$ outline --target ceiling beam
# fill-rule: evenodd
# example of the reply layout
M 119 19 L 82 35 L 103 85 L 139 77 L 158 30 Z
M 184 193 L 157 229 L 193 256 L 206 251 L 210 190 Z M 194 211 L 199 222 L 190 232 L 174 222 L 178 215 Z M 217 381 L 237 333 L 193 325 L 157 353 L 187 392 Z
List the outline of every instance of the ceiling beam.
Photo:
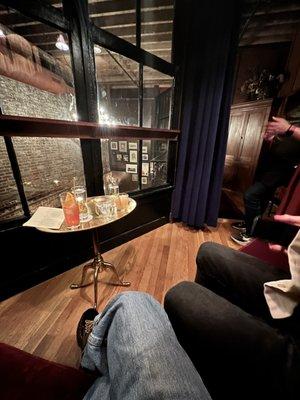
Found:
M 285 35 L 277 34 L 279 35 L 267 36 L 256 38 L 250 43 L 246 40 L 242 39 L 239 45 L 240 47 L 245 46 L 249 46 L 249 45 L 253 46 L 254 45 L 269 44 L 273 43 L 290 42 L 291 40 L 291 35 Z

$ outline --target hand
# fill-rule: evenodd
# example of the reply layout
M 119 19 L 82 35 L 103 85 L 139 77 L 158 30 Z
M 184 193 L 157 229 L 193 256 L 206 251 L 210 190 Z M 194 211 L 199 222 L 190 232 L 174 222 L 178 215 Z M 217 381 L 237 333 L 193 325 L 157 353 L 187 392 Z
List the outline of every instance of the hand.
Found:
M 283 215 L 275 215 L 274 218 L 275 221 L 281 222 L 296 226 L 300 227 L 300 216 L 296 216 L 285 214 Z
M 273 139 L 275 135 L 280 135 L 285 134 L 285 132 L 289 129 L 290 125 L 288 121 L 283 118 L 277 117 L 272 117 L 273 122 L 269 122 L 267 126 L 266 131 L 264 135 L 264 139 L 269 141 Z

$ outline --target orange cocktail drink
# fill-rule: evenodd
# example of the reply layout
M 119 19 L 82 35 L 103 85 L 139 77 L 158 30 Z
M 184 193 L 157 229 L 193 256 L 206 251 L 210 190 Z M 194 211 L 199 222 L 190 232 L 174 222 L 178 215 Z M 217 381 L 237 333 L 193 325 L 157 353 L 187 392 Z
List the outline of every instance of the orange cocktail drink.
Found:
M 74 195 L 70 192 L 64 192 L 60 194 L 60 199 L 61 203 L 64 213 L 65 221 L 68 228 L 72 229 L 77 228 L 80 224 L 80 222 L 79 207 Z

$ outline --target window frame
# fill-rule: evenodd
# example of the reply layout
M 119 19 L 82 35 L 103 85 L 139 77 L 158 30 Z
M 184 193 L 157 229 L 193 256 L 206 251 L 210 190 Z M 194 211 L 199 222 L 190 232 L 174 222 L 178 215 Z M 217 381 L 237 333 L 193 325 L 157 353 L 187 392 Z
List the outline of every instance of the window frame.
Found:
M 177 85 L 178 67 L 141 48 L 141 0 L 136 0 L 136 46 L 129 42 L 95 25 L 88 16 L 88 0 L 62 0 L 62 9 L 59 9 L 40 0 L 0 0 L 1 4 L 12 8 L 28 17 L 51 26 L 68 35 L 71 57 L 77 108 L 78 121 L 97 122 L 98 118 L 97 100 L 97 88 L 94 49 L 94 43 L 122 55 L 139 63 L 138 114 L 139 127 L 144 130 L 143 125 L 143 67 L 147 66 L 167 75 L 173 77 L 173 93 L 171 105 L 171 128 L 176 129 L 179 123 L 178 116 L 174 115 L 174 109 L 179 107 L 175 105 L 180 102 L 180 94 Z M 101 153 L 101 139 L 83 137 L 80 139 L 82 152 L 87 189 L 89 196 L 103 194 L 103 171 Z M 136 197 L 146 196 L 161 190 L 167 190 L 172 189 L 174 184 L 177 148 L 177 143 L 174 139 L 169 141 L 167 172 L 167 183 L 160 186 L 145 189 L 141 189 L 142 148 L 142 138 L 140 138 L 139 180 L 140 190 L 131 193 Z M 7 142 L 11 142 L 9 146 L 9 155 L 24 213 L 24 217 L 12 219 L 12 224 L 16 224 L 17 220 L 23 221 L 30 216 L 28 212 L 29 208 L 25 194 L 17 159 L 10 137 L 7 137 Z M 9 221 L 0 221 L 0 226 L 6 226 Z M 174 34 L 172 40 L 172 49 L 174 44 Z M 174 9 L 176 6 L 176 1 L 174 1 Z

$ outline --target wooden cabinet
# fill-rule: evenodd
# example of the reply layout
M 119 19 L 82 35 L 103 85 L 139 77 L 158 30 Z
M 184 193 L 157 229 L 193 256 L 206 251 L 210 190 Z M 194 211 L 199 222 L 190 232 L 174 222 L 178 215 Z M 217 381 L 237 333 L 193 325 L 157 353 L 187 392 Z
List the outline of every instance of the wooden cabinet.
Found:
M 231 107 L 231 112 L 229 126 L 229 134 L 226 154 L 223 186 L 234 191 L 243 192 L 250 186 L 253 180 L 262 143 L 264 131 L 269 118 L 272 100 L 266 100 L 262 101 L 255 101 L 244 103 L 236 104 Z

